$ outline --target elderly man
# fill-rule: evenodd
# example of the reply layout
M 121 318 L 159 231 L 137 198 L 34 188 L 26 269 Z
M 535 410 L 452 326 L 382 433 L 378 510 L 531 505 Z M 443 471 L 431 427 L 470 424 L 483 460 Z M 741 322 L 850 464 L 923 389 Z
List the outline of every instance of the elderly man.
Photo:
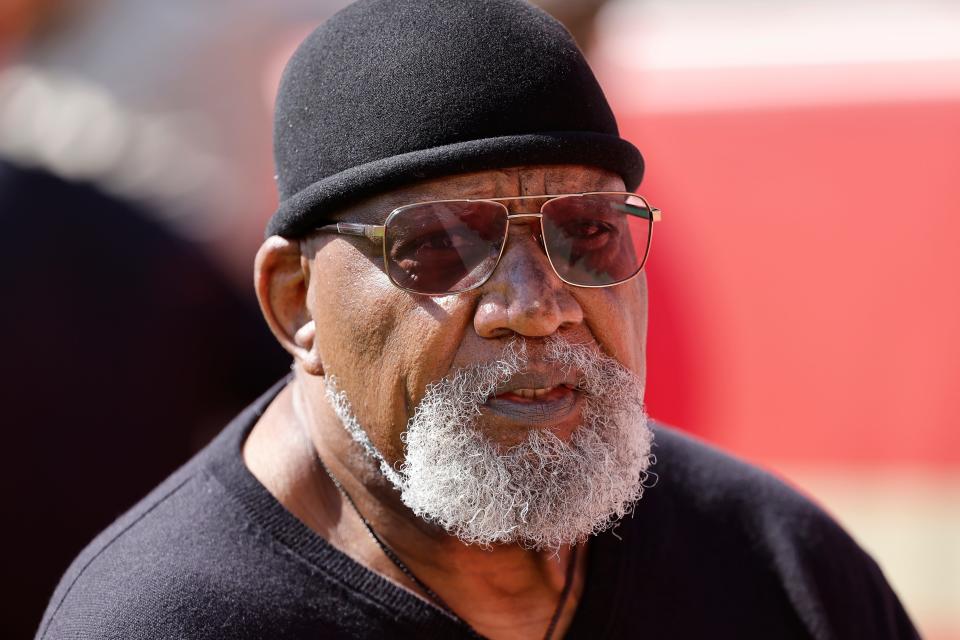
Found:
M 638 150 L 621 138 L 603 95 L 576 45 L 558 23 L 520 0 L 360 0 L 308 37 L 288 65 L 277 102 L 276 153 L 281 202 L 256 261 L 256 287 L 266 321 L 295 362 L 293 372 L 243 413 L 206 449 L 103 534 L 80 556 L 56 590 L 38 637 L 207 638 L 647 637 L 654 638 L 909 638 L 917 635 L 876 565 L 821 511 L 765 474 L 647 420 L 643 409 L 646 288 L 643 269 L 658 211 L 634 193 L 644 167 Z

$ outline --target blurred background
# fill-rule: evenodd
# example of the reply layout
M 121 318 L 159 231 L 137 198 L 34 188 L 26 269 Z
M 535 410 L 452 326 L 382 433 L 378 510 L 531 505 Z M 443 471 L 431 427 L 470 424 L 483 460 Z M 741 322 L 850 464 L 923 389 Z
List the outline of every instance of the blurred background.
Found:
M 566 23 L 588 53 L 627 137 L 643 151 L 649 168 L 640 191 L 665 211 L 648 268 L 651 302 L 648 398 L 651 414 L 776 472 L 824 506 L 875 556 L 926 639 L 960 640 L 960 114 L 960 5 L 952 0 L 608 0 L 544 0 L 539 3 Z M 299 39 L 346 0 L 181 0 L 5 0 L 0 6 L 0 219 L 6 240 L 0 260 L 0 282 L 6 303 L 0 316 L 0 385 L 6 453 L 1 472 L 6 517 L 2 596 L 10 605 L 0 624 L 3 638 L 31 637 L 59 575 L 87 541 L 208 440 L 229 418 L 285 372 L 289 362 L 260 321 L 250 285 L 252 260 L 276 201 L 271 154 L 271 103 L 282 66 Z

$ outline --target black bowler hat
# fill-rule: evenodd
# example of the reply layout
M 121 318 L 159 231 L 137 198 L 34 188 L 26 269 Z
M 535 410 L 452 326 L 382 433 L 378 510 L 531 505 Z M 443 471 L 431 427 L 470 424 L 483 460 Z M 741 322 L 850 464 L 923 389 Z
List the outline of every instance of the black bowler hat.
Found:
M 558 21 L 522 0 L 360 0 L 341 11 L 313 32 L 297 49 L 284 71 L 276 105 L 274 140 L 280 206 L 267 225 L 267 235 L 299 236 L 321 224 L 330 213 L 352 201 L 422 179 L 484 169 L 537 164 L 575 163 L 597 166 L 621 174 L 628 189 L 635 189 L 643 175 L 643 159 L 636 147 L 618 136 L 617 124 L 602 91 L 576 43 Z

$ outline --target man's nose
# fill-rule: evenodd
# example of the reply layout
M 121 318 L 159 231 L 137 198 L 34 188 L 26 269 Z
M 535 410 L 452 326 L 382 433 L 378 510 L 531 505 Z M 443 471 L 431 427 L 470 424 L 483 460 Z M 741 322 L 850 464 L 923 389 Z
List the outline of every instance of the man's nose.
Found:
M 534 219 L 526 224 L 511 223 L 506 245 L 497 268 L 480 290 L 480 296 L 474 318 L 474 327 L 479 336 L 487 338 L 503 337 L 512 333 L 527 337 L 546 337 L 561 329 L 581 323 L 583 319 L 582 309 L 565 284 L 561 281 L 553 270 L 539 240 L 539 223 Z

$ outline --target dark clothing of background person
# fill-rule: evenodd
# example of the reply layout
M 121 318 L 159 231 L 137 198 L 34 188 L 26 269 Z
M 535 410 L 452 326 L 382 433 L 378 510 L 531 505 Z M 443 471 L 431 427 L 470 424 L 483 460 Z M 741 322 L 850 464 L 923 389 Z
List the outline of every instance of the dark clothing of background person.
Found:
M 246 436 L 286 381 L 280 382 L 246 410 L 209 446 L 104 532 L 77 558 L 55 592 L 37 634 L 37 640 L 69 638 L 198 639 L 468 638 L 470 630 L 442 611 L 344 555 L 288 512 L 246 468 L 241 451 Z M 919 636 L 876 564 L 822 511 L 773 477 L 673 430 L 655 426 L 658 483 L 646 490 L 633 515 L 591 541 L 585 587 L 567 638 L 734 639 L 913 639 Z
M 1 638 L 25 638 L 34 633 L 55 585 L 74 556 L 95 535 L 197 450 L 230 418 L 289 367 L 289 356 L 275 344 L 256 308 L 252 291 L 239 295 L 198 248 L 168 231 L 149 216 L 147 208 L 109 196 L 91 185 L 69 182 L 44 171 L 25 169 L 0 161 L 0 218 L 5 246 L 0 254 L 0 287 L 4 301 L 0 319 L 0 349 L 4 447 L 2 477 L 4 515 Z

